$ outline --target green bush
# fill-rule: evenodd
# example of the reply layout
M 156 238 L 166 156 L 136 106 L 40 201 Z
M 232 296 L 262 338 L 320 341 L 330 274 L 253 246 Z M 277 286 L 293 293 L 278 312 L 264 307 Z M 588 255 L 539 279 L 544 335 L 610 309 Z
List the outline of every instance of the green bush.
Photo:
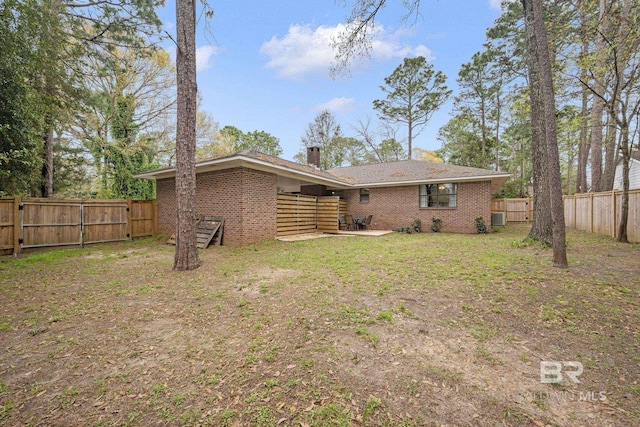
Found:
M 488 232 L 486 224 L 482 217 L 479 217 L 475 219 L 475 225 L 477 230 L 479 234 L 484 234 Z

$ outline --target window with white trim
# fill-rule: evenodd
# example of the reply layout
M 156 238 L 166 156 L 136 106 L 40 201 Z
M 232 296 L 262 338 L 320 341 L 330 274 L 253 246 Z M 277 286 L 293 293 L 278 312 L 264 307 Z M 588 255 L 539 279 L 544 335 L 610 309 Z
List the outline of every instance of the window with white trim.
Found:
M 453 183 L 440 183 L 438 184 L 423 184 L 419 186 L 419 208 L 451 208 L 457 206 L 457 184 Z
M 369 193 L 370 193 L 368 188 L 361 188 L 360 191 L 360 200 L 359 198 L 360 203 L 368 203 L 369 201 Z

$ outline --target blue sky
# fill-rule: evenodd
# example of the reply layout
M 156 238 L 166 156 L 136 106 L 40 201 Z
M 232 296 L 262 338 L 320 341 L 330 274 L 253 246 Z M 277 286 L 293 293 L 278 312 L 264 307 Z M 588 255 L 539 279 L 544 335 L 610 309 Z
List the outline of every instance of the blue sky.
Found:
M 326 107 L 333 113 L 346 136 L 355 136 L 354 125 L 370 116 L 374 125 L 378 121 L 371 101 L 384 97 L 379 87 L 405 57 L 422 55 L 448 76 L 448 86 L 457 92 L 456 77 L 461 64 L 468 62 L 473 54 L 482 49 L 486 30 L 500 14 L 499 0 L 421 0 L 421 17 L 411 26 L 403 25 L 402 18 L 406 13 L 399 0 L 392 0 L 377 18 L 378 26 L 371 58 L 357 60 L 351 64 L 351 76 L 333 80 L 328 72 L 334 57 L 329 42 L 340 28 L 350 10 L 334 0 L 275 0 L 219 1 L 209 0 L 217 16 L 209 22 L 210 31 L 206 32 L 204 22 L 200 22 L 197 41 L 198 57 L 198 87 L 203 99 L 202 108 L 213 115 L 220 126 L 232 125 L 245 132 L 260 130 L 268 132 L 279 138 L 284 152 L 282 158 L 291 159 L 301 148 L 300 138 L 318 113 Z M 419 136 L 414 139 L 414 146 L 432 150 L 440 148 L 441 144 L 436 138 L 438 129 L 448 121 L 451 103 L 439 110 Z M 175 4 L 169 0 L 166 7 L 159 11 L 166 31 L 175 33 Z M 403 137 L 406 133 L 402 128 L 398 136 Z M 168 43 L 165 48 L 175 51 Z

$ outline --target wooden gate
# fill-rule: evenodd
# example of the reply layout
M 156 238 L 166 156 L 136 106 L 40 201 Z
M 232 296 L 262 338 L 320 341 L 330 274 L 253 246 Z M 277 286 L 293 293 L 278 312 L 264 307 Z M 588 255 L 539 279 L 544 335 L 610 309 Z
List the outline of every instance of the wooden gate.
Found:
M 99 243 L 128 240 L 129 234 L 129 229 L 128 214 L 129 208 L 127 203 L 101 204 L 94 204 L 90 203 L 82 205 L 82 243 Z
M 55 246 L 76 245 L 127 240 L 129 236 L 129 209 L 127 201 L 117 201 L 106 203 L 67 201 L 25 201 L 20 204 L 20 247 L 29 248 Z
M 82 244 L 82 203 L 48 202 L 23 202 L 20 206 L 21 217 L 20 246 L 26 248 L 53 246 L 78 245 Z

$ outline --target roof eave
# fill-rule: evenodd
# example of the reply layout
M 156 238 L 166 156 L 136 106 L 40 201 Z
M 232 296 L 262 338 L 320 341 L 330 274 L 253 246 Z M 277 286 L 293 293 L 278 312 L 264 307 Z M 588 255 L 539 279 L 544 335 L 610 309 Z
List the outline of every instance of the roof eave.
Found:
M 219 170 L 229 169 L 235 167 L 248 167 L 258 170 L 275 173 L 279 175 L 291 178 L 298 179 L 304 178 L 304 180 L 314 184 L 330 185 L 342 188 L 351 186 L 338 178 L 332 179 L 302 171 L 295 170 L 258 159 L 241 155 L 235 155 L 230 157 L 200 162 L 196 164 L 196 173 L 201 173 Z M 137 178 L 158 180 L 176 177 L 176 168 L 167 168 L 159 170 L 140 173 L 133 176 Z
M 471 176 L 461 176 L 455 177 L 397 181 L 361 183 L 351 183 L 344 181 L 337 176 L 333 179 L 275 164 L 262 160 L 240 154 L 236 154 L 229 157 L 214 159 L 200 162 L 196 164 L 196 173 L 202 173 L 239 167 L 247 167 L 257 170 L 274 173 L 281 176 L 307 181 L 312 184 L 326 185 L 333 189 L 363 188 L 376 187 L 391 187 L 435 183 L 491 181 L 491 189 L 494 194 L 511 175 L 507 174 L 498 174 Z M 167 168 L 133 175 L 137 178 L 158 180 L 175 177 L 176 168 Z
M 510 174 L 495 175 L 475 176 L 463 176 L 444 178 L 437 178 L 413 180 L 365 183 L 351 184 L 351 187 L 356 188 L 369 188 L 382 187 L 403 186 L 437 183 L 471 182 L 491 181 L 492 185 L 492 192 L 494 192 L 510 178 Z

